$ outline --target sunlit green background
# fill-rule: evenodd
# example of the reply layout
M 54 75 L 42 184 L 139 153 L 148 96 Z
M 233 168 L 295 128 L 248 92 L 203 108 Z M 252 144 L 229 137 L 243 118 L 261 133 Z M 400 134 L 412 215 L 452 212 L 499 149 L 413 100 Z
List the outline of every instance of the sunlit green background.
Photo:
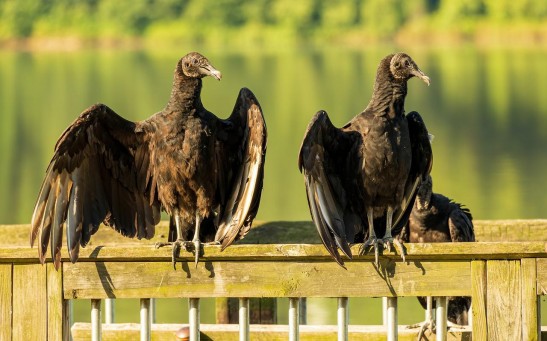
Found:
M 368 104 L 378 61 L 387 54 L 402 50 L 409 53 L 432 81 L 430 88 L 418 80 L 411 80 L 405 109 L 419 111 L 434 136 L 434 190 L 468 205 L 476 219 L 547 218 L 547 157 L 547 6 L 545 1 L 443 1 L 439 0 L 379 1 L 264 0 L 260 1 L 116 1 L 106 0 L 72 1 L 0 1 L 0 224 L 29 223 L 39 186 L 59 135 L 86 107 L 101 101 L 128 119 L 141 120 L 162 109 L 168 100 L 173 70 L 179 57 L 192 50 L 202 51 L 223 74 L 222 82 L 206 78 L 202 96 L 205 107 L 223 118 L 229 115 L 240 87 L 247 86 L 256 94 L 264 110 L 269 136 L 264 189 L 258 220 L 309 220 L 302 177 L 297 168 L 297 156 L 303 133 L 313 113 L 324 108 L 337 126 L 343 125 Z M 351 299 L 351 324 L 380 324 L 381 299 Z M 335 299 L 312 299 L 308 300 L 309 323 L 335 323 Z M 158 300 L 158 322 L 187 322 L 186 300 Z M 138 321 L 138 300 L 118 300 L 117 321 Z M 399 323 L 417 322 L 422 316 L 414 299 L 401 300 Z M 211 299 L 202 300 L 202 322 L 214 323 L 214 305 Z M 76 321 L 89 321 L 89 301 L 76 301 Z M 286 323 L 286 300 L 280 299 L 279 320 Z

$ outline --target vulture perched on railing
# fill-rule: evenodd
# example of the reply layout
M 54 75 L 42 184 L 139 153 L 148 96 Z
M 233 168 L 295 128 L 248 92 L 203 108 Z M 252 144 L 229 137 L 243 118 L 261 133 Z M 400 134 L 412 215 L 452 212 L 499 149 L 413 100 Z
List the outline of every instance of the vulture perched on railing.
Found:
M 375 260 L 378 265 L 379 246 L 383 244 L 390 249 L 394 243 L 404 260 L 404 250 L 401 243 L 392 237 L 405 225 L 413 205 L 417 189 L 431 169 L 432 155 L 427 130 L 419 114 L 415 112 L 405 115 L 404 103 L 407 92 L 407 80 L 416 76 L 429 85 L 430 80 L 418 67 L 411 57 L 404 53 L 396 53 L 383 58 L 378 68 L 372 97 L 366 109 L 341 128 L 334 127 L 326 112 L 319 110 L 308 126 L 299 155 L 299 167 L 305 178 L 306 191 L 312 219 L 327 250 L 340 265 L 344 264 L 338 249 L 351 259 L 350 244 L 366 240 L 361 249 L 362 254 L 371 246 L 375 249 Z M 377 233 L 383 233 L 383 238 L 377 239 Z
M 40 262 L 44 262 L 48 243 L 56 269 L 60 265 L 63 226 L 66 226 L 66 239 L 70 261 L 77 262 L 80 245 L 85 246 L 103 221 L 126 237 L 151 238 L 160 219 L 160 209 L 171 215 L 169 241 L 173 242 L 173 266 L 182 246 L 194 246 L 196 266 L 200 252 L 200 241 L 221 244 L 223 249 L 247 233 L 257 212 L 261 195 L 266 147 L 266 128 L 261 108 L 256 98 L 248 88 L 241 89 L 230 118 L 220 119 L 203 107 L 200 96 L 203 76 L 212 76 L 220 81 L 222 75 L 200 53 L 192 52 L 180 59 L 176 66 L 170 99 L 164 109 L 144 121 L 132 122 L 121 117 L 104 104 L 94 105 L 84 111 L 63 133 L 56 144 L 53 157 L 47 169 L 32 218 L 31 245 L 37 240 Z

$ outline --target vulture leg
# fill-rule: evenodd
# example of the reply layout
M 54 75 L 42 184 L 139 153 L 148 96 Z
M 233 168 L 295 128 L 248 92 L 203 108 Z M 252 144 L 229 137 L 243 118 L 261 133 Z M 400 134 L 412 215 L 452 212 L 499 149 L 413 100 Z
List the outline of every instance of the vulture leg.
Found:
M 370 206 L 367 210 L 368 227 L 369 229 L 368 233 L 369 237 L 362 246 L 360 254 L 364 254 L 369 246 L 373 246 L 375 253 L 375 264 L 378 265 L 379 263 L 379 248 L 378 248 L 381 243 L 382 242 L 376 238 L 373 222 L 373 210 Z
M 386 214 L 386 231 L 384 236 L 382 239 L 385 248 L 391 251 L 391 245 L 395 246 L 397 250 L 401 255 L 403 262 L 405 261 L 405 253 L 402 242 L 398 239 L 394 239 L 392 236 L 392 224 L 393 212 L 393 208 L 389 207 L 388 206 Z
M 194 245 L 195 253 L 195 267 L 197 268 L 199 257 L 201 245 L 201 243 L 199 239 L 199 232 L 202 219 L 197 212 L 196 214 L 195 231 L 192 241 Z
M 155 243 L 155 247 L 158 248 L 169 245 L 172 245 L 172 261 L 173 267 L 176 271 L 176 260 L 180 255 L 180 250 L 182 245 L 186 243 L 183 239 L 182 225 L 181 218 L 179 214 L 178 210 L 174 210 L 173 215 L 175 222 L 176 227 L 177 237 L 176 241 L 172 242 L 159 242 Z

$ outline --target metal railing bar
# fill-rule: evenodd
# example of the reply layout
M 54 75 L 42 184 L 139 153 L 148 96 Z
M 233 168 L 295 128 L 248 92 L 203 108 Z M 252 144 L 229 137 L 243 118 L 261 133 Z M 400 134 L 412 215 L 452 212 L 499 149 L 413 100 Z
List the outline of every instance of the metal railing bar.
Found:
M 347 297 L 339 297 L 338 300 L 337 318 L 338 322 L 338 341 L 348 341 L 348 332 L 349 316 L 348 301 L 349 301 Z
M 398 332 L 397 309 L 397 297 L 387 297 L 386 303 L 387 307 L 386 311 L 387 319 L 387 341 L 397 341 L 398 337 Z
M 436 297 L 436 341 L 446 341 L 447 339 L 447 297 Z
M 189 321 L 190 341 L 198 341 L 200 338 L 200 298 L 189 298 Z
M 240 298 L 239 301 L 239 341 L 250 341 L 250 330 L 249 307 L 249 298 Z
M 91 302 L 91 341 L 100 341 L 101 339 L 101 325 L 102 321 L 101 318 L 101 300 L 99 299 L 92 299 Z
M 108 298 L 106 299 L 105 300 L 105 322 L 106 324 L 110 324 L 114 323 L 115 319 L 115 313 L 114 311 L 115 307 L 115 303 L 114 299 Z
M 289 319 L 288 324 L 289 322 L 289 341 L 298 341 L 299 339 L 299 298 L 289 298 L 289 310 L 288 315 Z
M 141 329 L 140 338 L 141 341 L 150 341 L 151 337 L 151 326 L 150 303 L 150 298 L 140 298 L 140 325 Z

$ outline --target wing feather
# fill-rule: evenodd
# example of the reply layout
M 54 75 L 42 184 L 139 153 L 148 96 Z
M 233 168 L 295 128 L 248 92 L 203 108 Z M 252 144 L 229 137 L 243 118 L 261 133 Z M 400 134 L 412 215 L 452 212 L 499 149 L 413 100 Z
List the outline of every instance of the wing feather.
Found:
M 214 239 L 221 243 L 223 249 L 232 244 L 235 240 L 243 238 L 250 228 L 258 210 L 262 190 L 267 136 L 266 126 L 261 108 L 255 96 L 249 89 L 243 88 L 240 92 L 233 111 L 224 126 L 227 131 L 223 141 L 218 141 L 216 153 L 218 168 L 218 194 L 221 204 L 220 218 L 217 231 Z
M 299 167 L 305 178 L 306 192 L 311 215 L 321 239 L 327 250 L 342 267 L 344 263 L 338 252 L 339 248 L 348 258 L 352 258 L 350 244 L 354 241 L 355 233 L 355 220 L 356 214 L 348 204 L 346 198 L 349 188 L 344 183 L 349 179 L 355 179 L 359 177 L 346 174 L 351 167 L 341 167 L 341 162 L 358 142 L 353 136 L 334 127 L 328 117 L 326 112 L 320 111 L 314 117 L 308 126 L 299 154 Z
M 45 262 L 45 255 L 49 242 L 55 267 L 60 266 L 63 226 L 66 230 L 66 239 L 69 255 L 72 262 L 78 260 L 79 246 L 85 246 L 103 221 L 124 235 L 151 238 L 154 232 L 154 226 L 159 220 L 159 212 L 160 204 L 155 195 L 156 191 L 152 182 L 153 171 L 150 166 L 150 154 L 148 144 L 148 135 L 143 131 L 145 123 L 136 123 L 125 120 L 105 105 L 99 104 L 87 109 L 66 129 L 56 143 L 53 157 L 47 169 L 32 218 L 30 241 L 32 246 L 37 237 L 40 241 L 38 246 L 41 263 Z

